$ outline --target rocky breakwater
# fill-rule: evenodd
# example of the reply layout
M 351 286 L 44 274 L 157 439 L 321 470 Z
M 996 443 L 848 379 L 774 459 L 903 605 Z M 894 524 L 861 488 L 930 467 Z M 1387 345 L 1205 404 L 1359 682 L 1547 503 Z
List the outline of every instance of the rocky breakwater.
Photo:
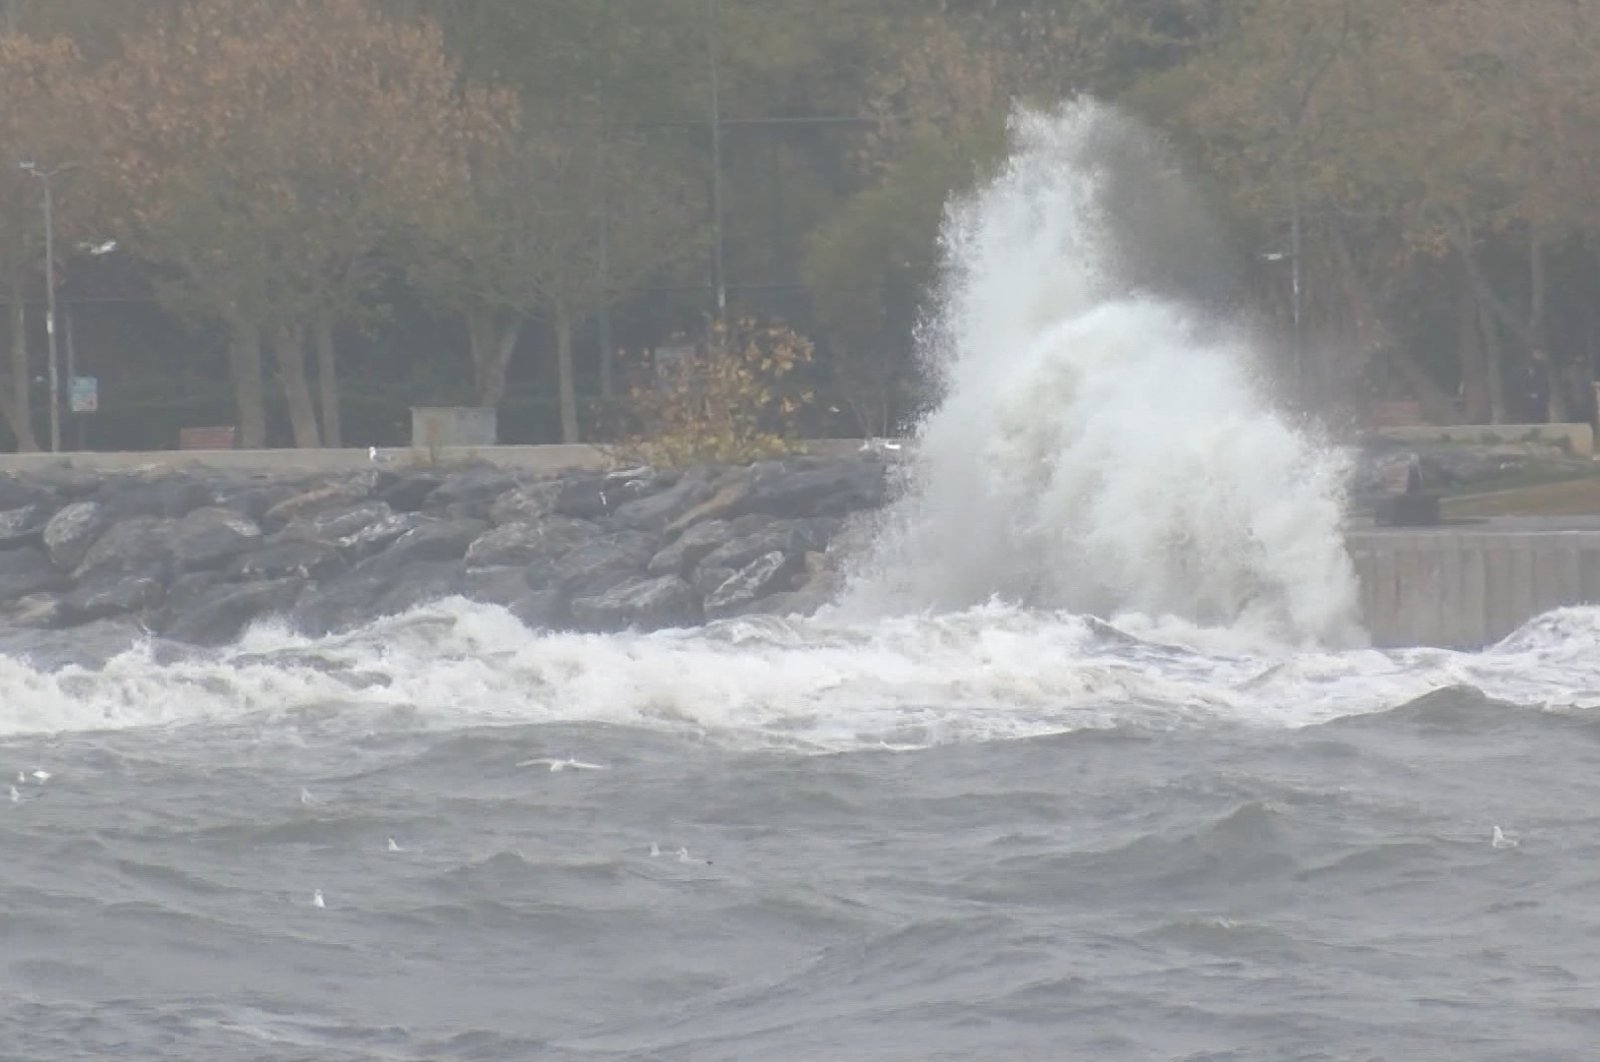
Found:
M 24 477 L 0 477 L 0 635 L 108 624 L 202 646 L 230 642 L 255 620 L 274 616 L 313 636 L 339 631 L 453 595 L 505 607 L 531 628 L 603 632 L 683 626 L 749 613 L 811 613 L 834 589 L 837 536 L 852 515 L 884 503 L 888 476 L 883 455 L 866 453 L 842 458 L 794 457 L 746 466 L 574 473 L 535 479 L 493 466 L 365 470 L 356 474 L 289 479 L 179 469 L 100 477 L 66 469 Z

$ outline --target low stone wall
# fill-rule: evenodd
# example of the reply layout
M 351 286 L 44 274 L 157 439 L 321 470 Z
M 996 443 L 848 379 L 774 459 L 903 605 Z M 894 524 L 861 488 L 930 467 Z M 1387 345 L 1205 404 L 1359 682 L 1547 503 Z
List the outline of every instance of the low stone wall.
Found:
M 1534 616 L 1561 606 L 1600 603 L 1600 520 L 1509 518 L 1492 522 L 1426 529 L 1379 529 L 1350 531 L 1346 541 L 1360 581 L 1363 620 L 1376 645 L 1383 647 L 1422 645 L 1475 650 L 1505 637 Z
M 736 467 L 703 466 L 683 471 L 566 469 L 554 475 L 481 462 L 459 467 L 396 467 L 369 459 L 359 471 L 292 475 L 190 465 L 108 473 L 55 459 L 24 475 L 0 476 L 0 631 L 51 629 L 111 620 L 191 644 L 222 644 L 262 615 L 281 615 L 311 635 L 348 628 L 453 594 L 505 606 L 530 626 L 602 631 L 679 626 L 753 612 L 812 612 L 833 590 L 831 545 L 850 514 L 883 505 L 888 487 L 884 455 L 859 449 L 844 457 L 803 456 Z M 314 452 L 324 462 L 339 450 Z
M 1370 436 L 1406 444 L 1447 444 L 1477 447 L 1491 447 L 1509 445 L 1545 445 L 1577 456 L 1592 456 L 1595 452 L 1594 430 L 1588 423 L 1561 423 L 1433 426 L 1428 425 L 1386 426 L 1374 430 Z

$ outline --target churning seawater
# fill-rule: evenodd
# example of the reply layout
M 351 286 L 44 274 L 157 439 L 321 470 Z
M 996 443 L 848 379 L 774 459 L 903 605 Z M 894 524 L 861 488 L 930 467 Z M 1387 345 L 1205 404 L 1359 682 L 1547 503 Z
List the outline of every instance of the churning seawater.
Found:
M 924 351 L 945 398 L 922 426 L 898 501 L 869 529 L 837 606 L 812 619 L 751 618 L 647 635 L 534 634 L 499 609 L 449 600 L 324 639 L 263 625 L 224 650 L 31 642 L 0 648 L 0 1060 L 297 1060 L 1576 1059 L 1600 1038 L 1600 609 L 1564 609 L 1480 653 L 1364 649 L 1339 531 L 1341 460 L 1275 415 L 1252 381 L 1253 347 L 1185 298 L 1181 251 L 1148 246 L 1189 203 L 1147 137 L 1088 103 L 1017 119 L 1015 158 L 987 189 L 949 212 L 946 287 Z M 1131 208 L 1140 239 L 1117 238 Z

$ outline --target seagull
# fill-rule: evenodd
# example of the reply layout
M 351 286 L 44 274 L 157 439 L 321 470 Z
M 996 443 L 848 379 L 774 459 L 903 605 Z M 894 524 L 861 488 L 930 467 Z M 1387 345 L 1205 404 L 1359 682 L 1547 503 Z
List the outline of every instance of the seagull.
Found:
M 1492 833 L 1491 844 L 1494 849 L 1506 849 L 1518 847 L 1519 841 L 1503 832 L 1500 826 L 1494 825 Z
M 42 785 L 49 780 L 52 776 L 50 772 L 40 769 L 36 769 L 31 773 L 31 777 L 39 784 Z
M 650 846 L 650 856 L 654 858 L 658 857 L 662 854 L 658 844 L 653 841 Z M 15 795 L 15 791 L 13 788 L 13 792 Z
M 109 239 L 97 244 L 87 241 L 79 242 L 78 249 L 94 256 L 102 256 L 116 250 L 118 245 L 116 239 Z
M 17 803 L 21 801 L 21 794 L 14 784 L 10 788 L 10 802 Z
M 604 770 L 609 768 L 603 765 L 579 761 L 571 757 L 564 759 L 540 758 L 521 761 L 516 764 L 517 767 L 547 766 L 550 771 L 554 772 L 564 770 L 569 768 L 577 770 Z
M 689 853 L 686 847 L 680 847 L 676 854 L 677 861 L 681 863 L 687 863 L 692 861 Z
M 319 889 L 314 890 L 311 904 L 318 909 L 325 908 L 325 903 L 322 891 Z
M 302 805 L 311 806 L 315 801 L 311 794 L 307 788 L 302 787 L 299 796 L 299 800 Z
M 387 839 L 387 851 L 392 852 L 402 852 L 404 850 L 396 841 L 392 836 Z

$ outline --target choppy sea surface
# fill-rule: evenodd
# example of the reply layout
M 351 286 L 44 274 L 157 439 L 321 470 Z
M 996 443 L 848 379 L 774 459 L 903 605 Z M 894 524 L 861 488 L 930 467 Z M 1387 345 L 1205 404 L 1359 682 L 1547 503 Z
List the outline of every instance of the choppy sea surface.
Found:
M 1600 1022 L 1600 609 L 1555 612 L 1484 653 L 1321 651 L 1254 645 L 1229 634 L 994 607 L 872 623 L 749 621 L 645 636 L 533 636 L 500 610 L 450 601 L 340 637 L 312 641 L 267 628 L 222 653 L 149 645 L 84 664 L 0 656 L 0 866 L 0 1058 L 205 1060 L 822 1059 L 1573 1059 L 1592 1055 Z

